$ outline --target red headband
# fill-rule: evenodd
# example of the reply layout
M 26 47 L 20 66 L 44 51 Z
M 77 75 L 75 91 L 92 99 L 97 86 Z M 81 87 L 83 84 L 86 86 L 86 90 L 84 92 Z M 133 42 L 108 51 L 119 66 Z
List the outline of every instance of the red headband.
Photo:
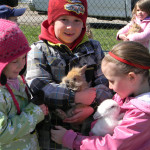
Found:
M 124 63 L 129 65 L 132 66 L 143 69 L 150 69 L 150 67 L 146 66 L 143 66 L 138 64 L 134 64 L 128 61 L 117 56 L 110 51 L 109 54 L 111 56 L 117 60 Z

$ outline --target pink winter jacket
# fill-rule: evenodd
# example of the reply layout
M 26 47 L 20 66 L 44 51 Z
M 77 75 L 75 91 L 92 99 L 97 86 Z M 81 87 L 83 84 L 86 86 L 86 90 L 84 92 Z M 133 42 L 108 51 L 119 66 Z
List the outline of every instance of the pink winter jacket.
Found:
M 63 138 L 63 146 L 67 147 L 71 149 L 82 150 L 150 150 L 150 91 L 149 93 L 145 93 L 138 96 L 134 98 L 133 97 L 127 98 L 124 101 L 116 94 L 113 99 L 118 102 L 121 108 L 121 113 L 124 112 L 125 114 L 122 123 L 116 127 L 115 127 L 113 135 L 107 134 L 103 137 L 97 136 L 84 136 L 75 132 L 72 130 L 68 130 L 65 134 Z
M 146 47 L 149 48 L 150 34 L 150 16 L 146 18 L 142 21 L 137 18 L 136 18 L 135 22 L 139 25 L 140 25 L 141 29 L 139 32 L 140 33 L 136 33 L 128 35 L 127 38 L 130 40 L 128 41 L 133 41 L 138 42 L 142 44 Z M 119 34 L 126 34 L 131 27 L 132 22 L 129 23 L 124 27 L 118 31 L 117 35 L 116 39 L 117 37 L 117 40 L 120 40 L 118 37 Z

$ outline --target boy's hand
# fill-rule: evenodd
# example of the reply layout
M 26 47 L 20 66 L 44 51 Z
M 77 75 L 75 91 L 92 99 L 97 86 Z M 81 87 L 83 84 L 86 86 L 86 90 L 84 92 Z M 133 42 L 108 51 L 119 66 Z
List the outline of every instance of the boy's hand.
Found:
M 42 110 L 44 114 L 44 115 L 48 115 L 49 111 L 47 106 L 44 104 L 38 106 L 42 109 Z
M 65 134 L 67 130 L 64 128 L 60 126 L 55 126 L 56 130 L 51 129 L 51 139 L 57 143 L 60 144 L 62 144 L 64 134 Z
M 81 123 L 87 118 L 94 112 L 93 108 L 89 106 L 84 106 L 86 107 L 78 108 L 77 108 L 72 112 L 73 116 L 69 118 L 67 118 L 64 120 L 63 121 L 67 123 L 79 123 L 80 124 Z
M 86 105 L 90 105 L 92 103 L 96 96 L 96 88 L 89 88 L 80 92 L 76 92 L 75 97 L 75 103 L 81 103 Z

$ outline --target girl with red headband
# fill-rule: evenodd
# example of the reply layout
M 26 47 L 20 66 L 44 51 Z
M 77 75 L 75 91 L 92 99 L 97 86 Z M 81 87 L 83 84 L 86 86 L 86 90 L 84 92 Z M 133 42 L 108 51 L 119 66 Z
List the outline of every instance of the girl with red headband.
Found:
M 3 150 L 13 150 L 11 149 L 20 150 L 26 149 L 33 150 L 40 150 L 39 146 L 36 131 L 35 133 L 35 128 L 38 123 L 43 120 L 48 111 L 47 107 L 43 103 L 43 105 L 38 106 L 30 102 L 29 101 L 28 93 L 23 76 L 25 70 L 26 60 L 26 56 L 30 49 L 28 42 L 24 35 L 16 23 L 12 22 L 8 20 L 0 19 L 0 149 Z
M 123 120 L 119 125 L 115 127 L 113 135 L 107 134 L 103 137 L 99 136 L 84 136 L 71 130 L 67 130 L 60 126 L 56 126 L 56 130 L 51 130 L 52 138 L 54 141 L 60 144 L 71 149 L 84 150 L 146 150 L 150 149 L 150 134 L 149 130 L 150 126 L 150 89 L 149 80 L 150 58 L 149 50 L 139 43 L 129 41 L 120 43 L 113 47 L 111 51 L 106 55 L 102 61 L 102 70 L 109 82 L 109 88 L 115 91 L 116 93 L 113 98 L 119 105 L 121 110 L 120 113 L 124 113 Z

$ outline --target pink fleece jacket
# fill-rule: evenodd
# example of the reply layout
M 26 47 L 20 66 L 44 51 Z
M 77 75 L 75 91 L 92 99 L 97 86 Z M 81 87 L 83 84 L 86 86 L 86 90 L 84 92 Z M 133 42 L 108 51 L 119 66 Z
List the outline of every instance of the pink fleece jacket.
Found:
M 63 146 L 67 147 L 71 149 L 82 150 L 149 150 L 150 148 L 150 91 L 149 93 L 145 93 L 138 96 L 134 98 L 133 97 L 129 97 L 124 100 L 123 100 L 116 94 L 113 99 L 118 102 L 121 108 L 121 113 L 124 112 L 125 114 L 122 123 L 116 127 L 115 127 L 113 135 L 107 134 L 103 137 L 97 136 L 84 136 L 75 132 L 72 130 L 68 130 L 65 134 L 63 138 Z
M 129 41 L 133 41 L 138 42 L 142 44 L 146 47 L 149 48 L 150 34 L 150 16 L 148 17 L 143 20 L 142 21 L 137 18 L 136 18 L 135 22 L 139 25 L 140 25 L 141 29 L 139 33 L 136 33 L 128 35 L 127 38 L 129 38 Z M 132 22 L 129 23 L 121 29 L 118 31 L 116 39 L 119 40 L 120 40 L 118 37 L 119 34 L 126 34 L 131 27 Z

